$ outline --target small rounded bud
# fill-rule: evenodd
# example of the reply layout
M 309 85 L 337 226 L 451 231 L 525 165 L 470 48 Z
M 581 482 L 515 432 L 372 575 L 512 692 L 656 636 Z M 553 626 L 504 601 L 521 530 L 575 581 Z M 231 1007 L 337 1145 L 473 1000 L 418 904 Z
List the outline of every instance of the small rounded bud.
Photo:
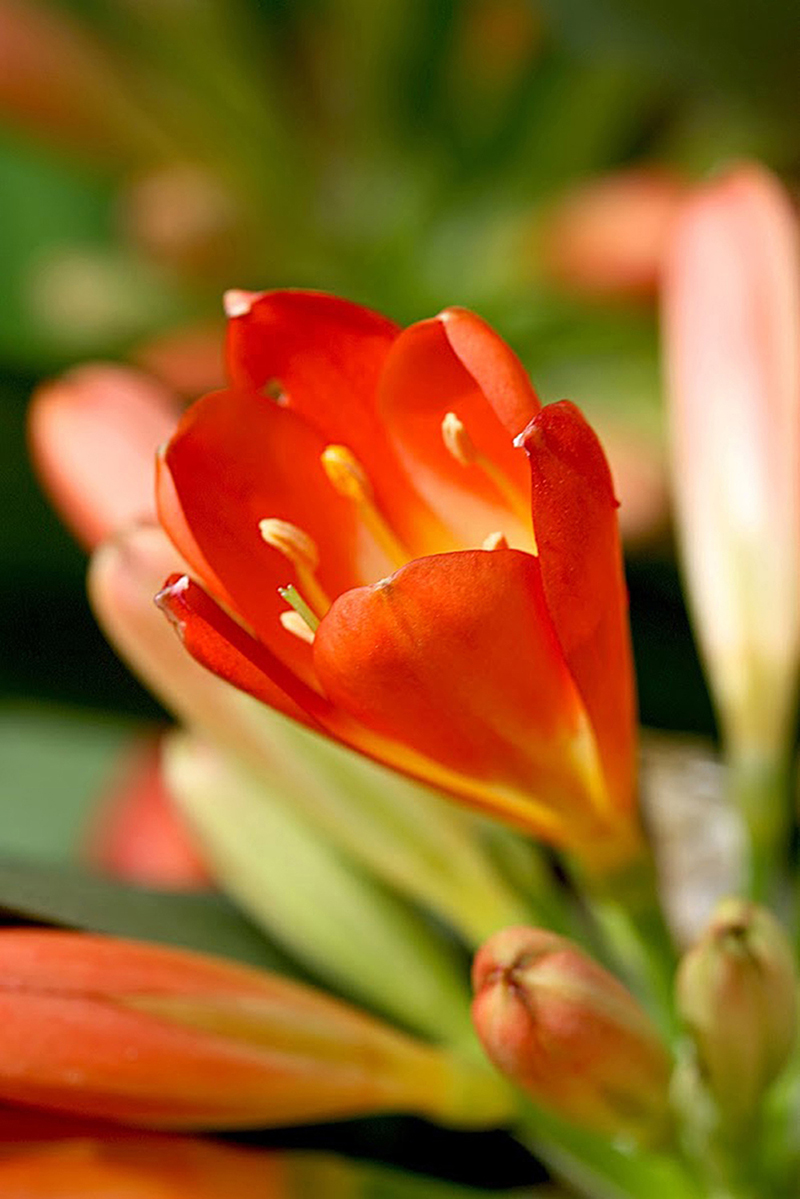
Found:
M 677 1007 L 695 1043 L 699 1070 L 725 1121 L 731 1125 L 742 1124 L 754 1114 L 762 1094 L 786 1064 L 795 1039 L 797 1020 L 797 974 L 790 943 L 776 918 L 767 909 L 746 900 L 726 899 L 719 904 L 704 935 L 682 960 L 677 977 Z
M 669 1086 L 672 1064 L 671 1057 L 645 1012 L 623 985 L 572 942 L 549 931 L 513 926 L 493 936 L 478 953 L 473 968 L 473 1021 L 486 1052 L 495 1065 L 543 1107 L 598 1132 L 655 1146 L 669 1131 Z

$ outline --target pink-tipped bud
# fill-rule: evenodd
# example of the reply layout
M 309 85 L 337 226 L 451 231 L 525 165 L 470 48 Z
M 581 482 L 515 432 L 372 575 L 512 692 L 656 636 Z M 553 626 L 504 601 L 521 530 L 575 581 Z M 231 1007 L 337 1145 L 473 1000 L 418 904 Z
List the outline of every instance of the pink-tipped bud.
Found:
M 473 966 L 473 1021 L 486 1052 L 495 1065 L 538 1103 L 575 1123 L 612 1136 L 630 1138 L 648 1145 L 662 1142 L 670 1126 L 668 1095 L 672 1062 L 670 1056 L 650 1020 L 625 987 L 569 940 L 542 929 L 513 926 L 494 935 L 479 952 Z
M 728 899 L 719 904 L 703 936 L 682 960 L 677 977 L 677 1005 L 694 1041 L 700 1074 L 728 1125 L 741 1126 L 754 1114 L 764 1091 L 785 1066 L 797 1035 L 797 972 L 790 943 L 778 921 L 767 909 L 746 900 Z

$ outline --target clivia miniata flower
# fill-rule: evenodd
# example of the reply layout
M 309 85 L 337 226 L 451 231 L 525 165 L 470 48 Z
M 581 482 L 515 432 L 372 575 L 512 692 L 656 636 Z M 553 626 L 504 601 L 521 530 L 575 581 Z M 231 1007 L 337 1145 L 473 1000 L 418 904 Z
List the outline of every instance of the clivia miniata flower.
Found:
M 304 724 L 578 854 L 597 867 L 626 860 L 637 845 L 633 774 L 635 705 L 624 583 L 612 479 L 599 443 L 579 411 L 568 401 L 542 407 L 516 355 L 480 318 L 456 308 L 402 330 L 378 314 L 320 293 L 229 293 L 228 386 L 190 407 L 160 457 L 157 488 L 160 520 L 202 586 L 185 574 L 171 577 L 158 599 L 192 655 L 230 682 Z

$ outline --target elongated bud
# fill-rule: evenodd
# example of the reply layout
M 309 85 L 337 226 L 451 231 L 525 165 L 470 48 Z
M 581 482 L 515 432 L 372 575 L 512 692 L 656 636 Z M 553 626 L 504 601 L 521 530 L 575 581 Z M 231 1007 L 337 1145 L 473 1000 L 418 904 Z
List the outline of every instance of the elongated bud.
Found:
M 415 1112 L 446 1122 L 480 1125 L 509 1115 L 497 1108 L 499 1092 L 480 1065 L 464 1064 L 445 1052 L 400 1033 L 359 1010 L 304 985 L 209 956 L 140 943 L 71 932 L 15 929 L 0 931 L 0 1104 L 19 1104 L 146 1127 L 181 1130 L 284 1125 L 391 1111 Z M 494 1111 L 482 1105 L 481 1081 L 487 1082 Z
M 669 1129 L 668 1094 L 671 1058 L 646 1014 L 626 989 L 571 941 L 542 929 L 515 927 L 503 930 L 488 941 L 476 957 L 473 969 L 474 1000 L 473 1020 L 488 1057 L 542 1107 L 604 1134 L 655 1144 L 663 1140 Z
M 743 167 L 701 189 L 686 202 L 671 238 L 663 294 L 663 319 L 672 433 L 672 454 L 677 526 L 696 629 L 726 739 L 740 756 L 782 753 L 792 725 L 800 648 L 800 281 L 797 220 L 777 179 L 757 167 Z
M 786 1064 L 795 1039 L 797 1020 L 797 973 L 790 944 L 780 924 L 767 909 L 747 901 L 730 898 L 719 904 L 704 935 L 682 960 L 677 977 L 677 1005 L 694 1041 L 700 1073 L 727 1123 L 735 1126 L 747 1121 L 756 1109 L 764 1091 Z

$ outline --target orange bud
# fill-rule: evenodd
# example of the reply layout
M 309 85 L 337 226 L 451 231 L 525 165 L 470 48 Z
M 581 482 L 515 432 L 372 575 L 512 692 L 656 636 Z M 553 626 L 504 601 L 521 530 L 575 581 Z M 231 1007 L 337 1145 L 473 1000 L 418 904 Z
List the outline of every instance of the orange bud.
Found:
M 0 1153 L 0 1193 L 8 1199 L 127 1199 L 222 1199 L 235 1196 L 239 1199 L 289 1199 L 302 1193 L 292 1186 L 287 1160 L 276 1152 L 259 1152 L 181 1138 L 136 1135 L 101 1139 L 58 1140 L 38 1145 L 17 1146 Z
M 648 1017 L 623 985 L 569 940 L 539 928 L 512 927 L 497 933 L 480 950 L 473 965 L 473 1021 L 486 1052 L 495 1065 L 541 1105 L 578 1124 L 606 1134 L 630 1137 L 651 1145 L 663 1139 L 669 1128 L 668 1094 L 672 1060 Z
M 353 1008 L 312 989 L 274 975 L 198 954 L 86 934 L 9 928 L 0 932 L 0 1100 L 157 1128 L 216 1128 L 290 1124 L 381 1111 L 406 1111 L 469 1123 L 469 1081 L 478 1086 L 477 1070 L 468 1071 L 447 1054 L 408 1037 Z

